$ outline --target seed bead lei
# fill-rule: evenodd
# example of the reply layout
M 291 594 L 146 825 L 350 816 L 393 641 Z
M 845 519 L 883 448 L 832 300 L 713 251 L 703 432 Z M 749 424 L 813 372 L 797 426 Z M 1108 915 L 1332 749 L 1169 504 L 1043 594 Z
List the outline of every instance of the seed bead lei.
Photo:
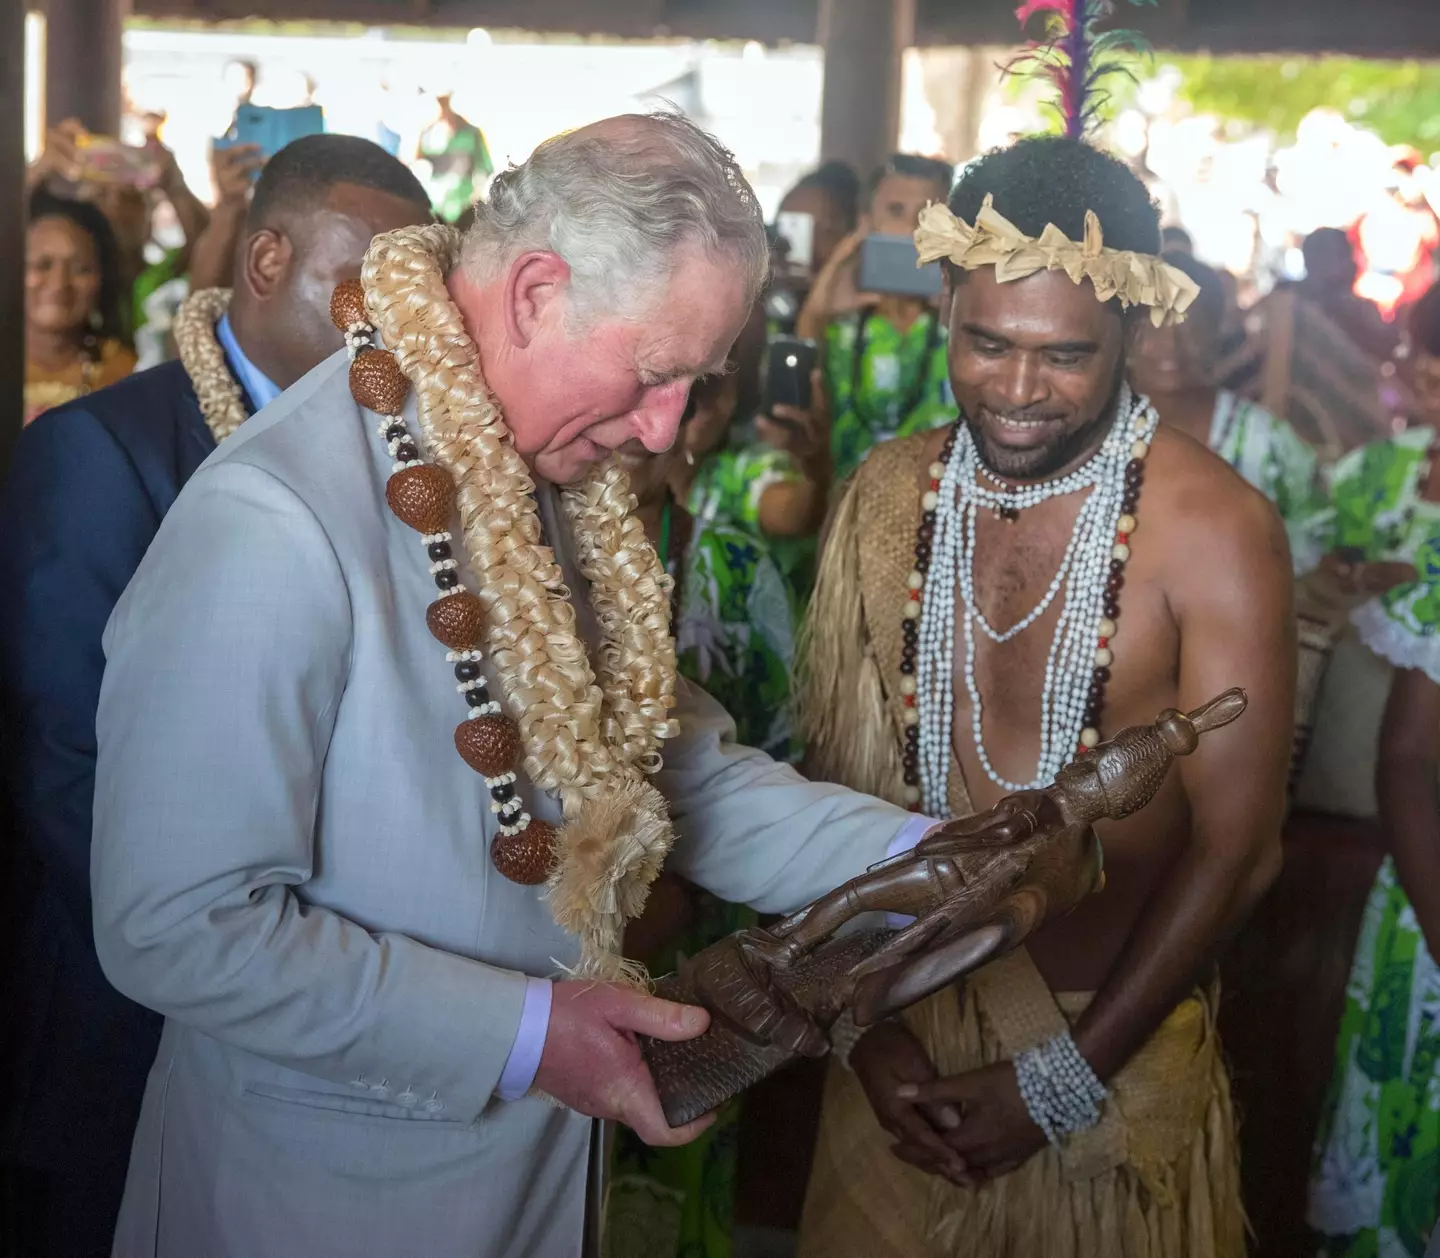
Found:
M 449 649 L 446 656 L 469 712 L 453 734 L 456 750 L 469 766 L 483 776 L 499 826 L 489 854 L 498 872 L 513 881 L 531 886 L 546 881 L 555 861 L 555 828 L 529 815 L 515 789 L 521 744 L 518 726 L 491 696 L 481 672 L 482 651 L 478 648 L 485 621 L 478 598 L 463 585 L 447 525 L 454 504 L 455 486 L 446 470 L 426 460 L 401 414 L 410 385 L 391 354 L 379 347 L 365 309 L 363 288 L 358 281 L 347 281 L 337 288 L 331 302 L 331 319 L 344 334 L 351 361 L 351 390 L 359 404 L 380 414 L 379 435 L 394 463 L 386 489 L 387 504 L 401 521 L 420 533 L 438 595 L 426 613 L 431 634 Z
M 989 779 L 1010 792 L 1047 786 L 1066 762 L 1098 745 L 1106 684 L 1110 679 L 1119 607 L 1148 450 L 1159 419 L 1146 399 L 1134 397 L 1126 385 L 1118 401 L 1118 419 L 1095 455 L 1069 475 L 1041 484 L 1010 486 L 983 467 L 967 427 L 959 423 L 950 433 L 929 477 L 903 613 L 900 691 L 904 707 L 905 802 L 934 816 L 947 816 L 949 767 L 953 727 L 956 620 L 964 633 L 964 677 L 972 708 L 972 734 L 978 760 Z M 996 629 L 978 608 L 974 580 L 976 522 L 981 507 L 1014 521 L 1022 510 L 1052 498 L 1089 489 L 1055 576 L 1035 607 L 1011 626 Z M 1041 749 L 1034 778 L 1028 783 L 1012 782 L 995 772 L 983 739 L 983 705 L 975 675 L 977 635 L 982 634 L 997 644 L 1009 641 L 1038 621 L 1063 593 L 1064 597 L 1046 665 L 1041 702 Z M 932 566 L 947 579 L 929 580 Z M 957 616 L 957 589 L 964 615 Z

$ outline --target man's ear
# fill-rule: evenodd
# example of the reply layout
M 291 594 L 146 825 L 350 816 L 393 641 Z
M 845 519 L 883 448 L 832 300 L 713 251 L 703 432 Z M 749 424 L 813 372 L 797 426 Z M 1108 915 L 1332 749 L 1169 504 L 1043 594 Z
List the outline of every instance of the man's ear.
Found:
M 526 348 L 550 319 L 563 314 L 568 295 L 571 272 L 567 263 L 558 255 L 549 251 L 531 251 L 515 259 L 508 272 L 503 295 L 503 308 L 507 338 L 515 348 Z
M 265 228 L 249 236 L 244 243 L 240 269 L 242 278 L 247 287 L 256 298 L 263 301 L 271 300 L 283 286 L 294 256 L 294 248 L 288 237 L 271 228 Z

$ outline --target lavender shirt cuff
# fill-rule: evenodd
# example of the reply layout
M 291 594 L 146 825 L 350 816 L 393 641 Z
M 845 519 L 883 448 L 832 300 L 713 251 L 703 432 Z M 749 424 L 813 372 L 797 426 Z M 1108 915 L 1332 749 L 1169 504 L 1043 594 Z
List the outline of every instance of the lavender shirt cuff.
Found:
M 905 824 L 896 835 L 887 848 L 886 858 L 889 859 L 907 852 L 914 848 L 929 830 L 943 823 L 938 820 L 921 815 L 916 815 Z M 893 929 L 901 929 L 915 921 L 913 917 L 901 914 L 886 913 L 886 925 Z
M 547 1035 L 552 1001 L 552 983 L 548 980 L 528 976 L 520 1021 L 510 1053 L 496 1089 L 496 1096 L 507 1101 L 520 1099 L 530 1090 L 539 1067 Z

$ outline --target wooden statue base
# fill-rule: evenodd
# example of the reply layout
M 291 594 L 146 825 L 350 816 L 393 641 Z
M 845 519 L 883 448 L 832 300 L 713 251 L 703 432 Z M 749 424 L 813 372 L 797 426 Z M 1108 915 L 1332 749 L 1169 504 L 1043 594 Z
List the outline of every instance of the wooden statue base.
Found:
M 781 1046 L 759 1040 L 725 1012 L 718 1001 L 701 992 L 693 980 L 698 957 L 687 961 L 678 972 L 656 981 L 654 994 L 666 999 L 708 1008 L 712 1021 L 705 1034 L 688 1041 L 673 1042 L 642 1038 L 642 1050 L 654 1078 L 666 1117 L 672 1127 L 678 1127 L 708 1113 L 796 1058 L 797 1054 Z M 885 929 L 855 931 L 832 941 L 785 973 L 785 996 L 827 1028 L 837 1014 L 832 1005 L 833 986 L 895 933 Z M 712 945 L 700 957 L 730 944 L 728 940 Z

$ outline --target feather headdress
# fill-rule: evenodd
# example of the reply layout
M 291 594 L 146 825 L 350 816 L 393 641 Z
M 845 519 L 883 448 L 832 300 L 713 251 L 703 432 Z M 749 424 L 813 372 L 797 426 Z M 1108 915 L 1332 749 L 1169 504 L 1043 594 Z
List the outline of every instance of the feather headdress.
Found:
M 1117 74 L 1134 77 L 1123 56 L 1149 53 L 1149 43 L 1140 32 L 1132 30 L 1099 31 L 1098 26 L 1114 13 L 1114 0 L 1026 0 L 1015 12 L 1023 28 L 1037 13 L 1044 16 L 1045 38 L 1033 41 L 1002 68 L 1006 74 L 1031 74 L 1048 79 L 1058 92 L 1055 104 L 1067 137 L 1081 139 L 1110 96 L 1101 86 L 1104 79 Z M 1129 0 L 1136 5 L 1154 5 L 1157 0 Z

